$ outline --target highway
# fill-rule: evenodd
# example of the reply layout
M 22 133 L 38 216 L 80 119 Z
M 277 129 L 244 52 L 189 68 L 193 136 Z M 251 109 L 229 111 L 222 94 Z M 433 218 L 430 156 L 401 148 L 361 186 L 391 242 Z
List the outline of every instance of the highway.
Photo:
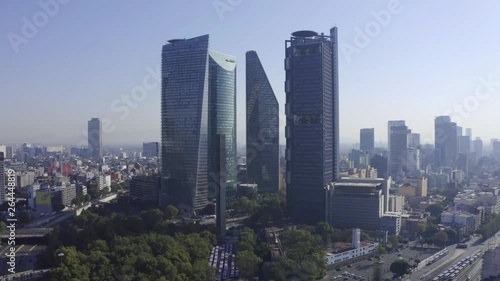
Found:
M 488 247 L 494 247 L 499 245 L 499 241 L 500 231 L 494 235 L 494 236 L 483 242 L 481 242 L 481 237 L 472 237 L 470 241 L 467 242 L 469 248 L 463 249 L 457 249 L 455 244 L 447 247 L 449 254 L 440 260 L 431 265 L 425 267 L 420 270 L 413 273 L 410 278 L 412 280 L 431 280 L 438 275 L 447 269 L 451 265 L 469 256 L 473 256 L 475 252 L 480 251 L 484 251 L 488 249 Z

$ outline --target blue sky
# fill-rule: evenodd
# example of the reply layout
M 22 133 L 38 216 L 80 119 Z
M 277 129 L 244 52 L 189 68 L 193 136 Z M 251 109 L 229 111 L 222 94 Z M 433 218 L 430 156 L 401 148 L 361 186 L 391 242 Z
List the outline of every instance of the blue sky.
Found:
M 238 98 L 238 142 L 243 143 L 245 135 L 245 53 L 248 49 L 257 51 L 280 103 L 280 111 L 284 110 L 283 72 L 284 42 L 294 30 L 308 29 L 326 33 L 335 24 L 339 31 L 339 42 L 341 142 L 358 142 L 360 127 L 374 127 L 376 141 L 387 141 L 387 120 L 405 120 L 413 132 L 422 133 L 422 141 L 433 142 L 433 117 L 449 112 L 461 126 L 473 128 L 473 137 L 479 136 L 485 140 L 500 136 L 500 127 L 496 126 L 500 101 L 500 80 L 500 19 L 497 13 L 500 3 L 495 1 L 372 1 L 223 0 L 193 1 L 67 1 L 1 1 L 0 6 L 0 90 L 2 109 L 0 113 L 0 143 L 23 142 L 37 142 L 71 144 L 86 143 L 85 131 L 89 118 L 96 117 L 107 119 L 110 130 L 104 136 L 105 144 L 160 141 L 160 87 L 155 84 L 154 73 L 160 61 L 161 46 L 171 38 L 188 38 L 210 33 L 210 49 L 237 56 Z M 129 107 L 128 115 L 113 110 L 123 95 L 130 95 L 134 88 L 142 85 L 145 78 L 151 86 L 140 101 Z M 27 21 L 34 24 L 36 32 L 22 33 Z M 58 10 L 46 17 L 41 3 L 51 3 L 49 11 Z M 366 37 L 363 45 L 356 41 L 361 31 Z M 474 93 L 477 87 L 482 88 L 481 96 Z M 349 57 L 344 50 L 357 50 Z M 377 21 L 377 15 L 391 15 Z M 484 86 L 482 79 L 494 81 Z

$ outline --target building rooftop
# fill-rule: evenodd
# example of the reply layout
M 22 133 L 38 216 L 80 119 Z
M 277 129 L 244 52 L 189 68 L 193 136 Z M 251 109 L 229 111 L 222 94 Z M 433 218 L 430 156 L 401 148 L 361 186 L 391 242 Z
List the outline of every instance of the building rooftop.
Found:
M 379 186 L 381 184 L 379 183 L 369 183 L 351 182 L 337 182 L 336 184 L 335 182 L 335 187 L 342 187 L 340 186 L 349 187 L 370 187 L 375 188 Z

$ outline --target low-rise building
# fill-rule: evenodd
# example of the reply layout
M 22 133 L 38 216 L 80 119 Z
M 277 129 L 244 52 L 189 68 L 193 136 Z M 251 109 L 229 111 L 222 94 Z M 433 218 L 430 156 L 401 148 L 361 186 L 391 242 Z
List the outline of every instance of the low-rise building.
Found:
M 460 227 L 463 226 L 466 233 L 472 233 L 478 229 L 480 225 L 480 221 L 476 221 L 478 216 L 462 211 L 454 210 L 452 211 L 444 211 L 441 215 L 441 224 L 456 225 Z
M 371 243 L 367 241 L 360 242 L 360 229 L 353 229 L 352 242 L 351 244 L 341 242 L 335 243 L 335 248 L 333 252 L 327 253 L 327 266 L 331 268 L 354 260 L 358 258 L 368 257 L 371 254 L 375 254 L 378 248 L 379 243 Z
M 388 211 L 391 212 L 400 212 L 403 210 L 405 201 L 405 197 L 402 195 L 390 195 L 388 201 Z

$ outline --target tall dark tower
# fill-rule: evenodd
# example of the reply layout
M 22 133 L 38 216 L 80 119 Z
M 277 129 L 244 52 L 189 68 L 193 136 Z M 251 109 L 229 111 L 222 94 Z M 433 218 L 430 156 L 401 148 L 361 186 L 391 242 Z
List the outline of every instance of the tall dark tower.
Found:
M 279 189 L 279 105 L 256 51 L 248 51 L 246 54 L 246 137 L 247 165 L 247 183 L 257 183 L 259 193 L 277 193 Z
M 458 128 L 456 123 L 451 121 L 450 116 L 439 116 L 435 118 L 435 146 L 437 157 L 437 168 L 444 166 L 452 166 L 455 162 L 458 151 L 458 141 L 457 137 L 458 133 Z
M 290 39 L 286 41 L 286 56 L 285 61 L 286 79 L 285 83 L 286 101 L 285 109 L 286 119 L 286 172 L 288 212 L 293 221 L 299 223 L 314 224 L 325 220 L 326 194 L 324 190 L 325 186 L 338 178 L 339 170 L 339 103 L 337 27 L 330 29 L 330 35 L 319 34 L 313 31 L 298 31 L 293 33 Z
M 368 152 L 372 152 L 374 148 L 374 128 L 362 128 L 364 129 L 360 129 L 360 150 L 366 151 Z
M 217 176 L 216 215 L 216 224 L 219 236 L 221 237 L 226 234 L 226 177 L 227 173 L 226 169 L 225 144 L 225 135 L 218 134 L 216 140 L 216 156 Z
M 88 147 L 89 155 L 93 160 L 98 161 L 102 161 L 103 154 L 102 145 L 102 124 L 99 118 L 93 118 L 88 121 Z

